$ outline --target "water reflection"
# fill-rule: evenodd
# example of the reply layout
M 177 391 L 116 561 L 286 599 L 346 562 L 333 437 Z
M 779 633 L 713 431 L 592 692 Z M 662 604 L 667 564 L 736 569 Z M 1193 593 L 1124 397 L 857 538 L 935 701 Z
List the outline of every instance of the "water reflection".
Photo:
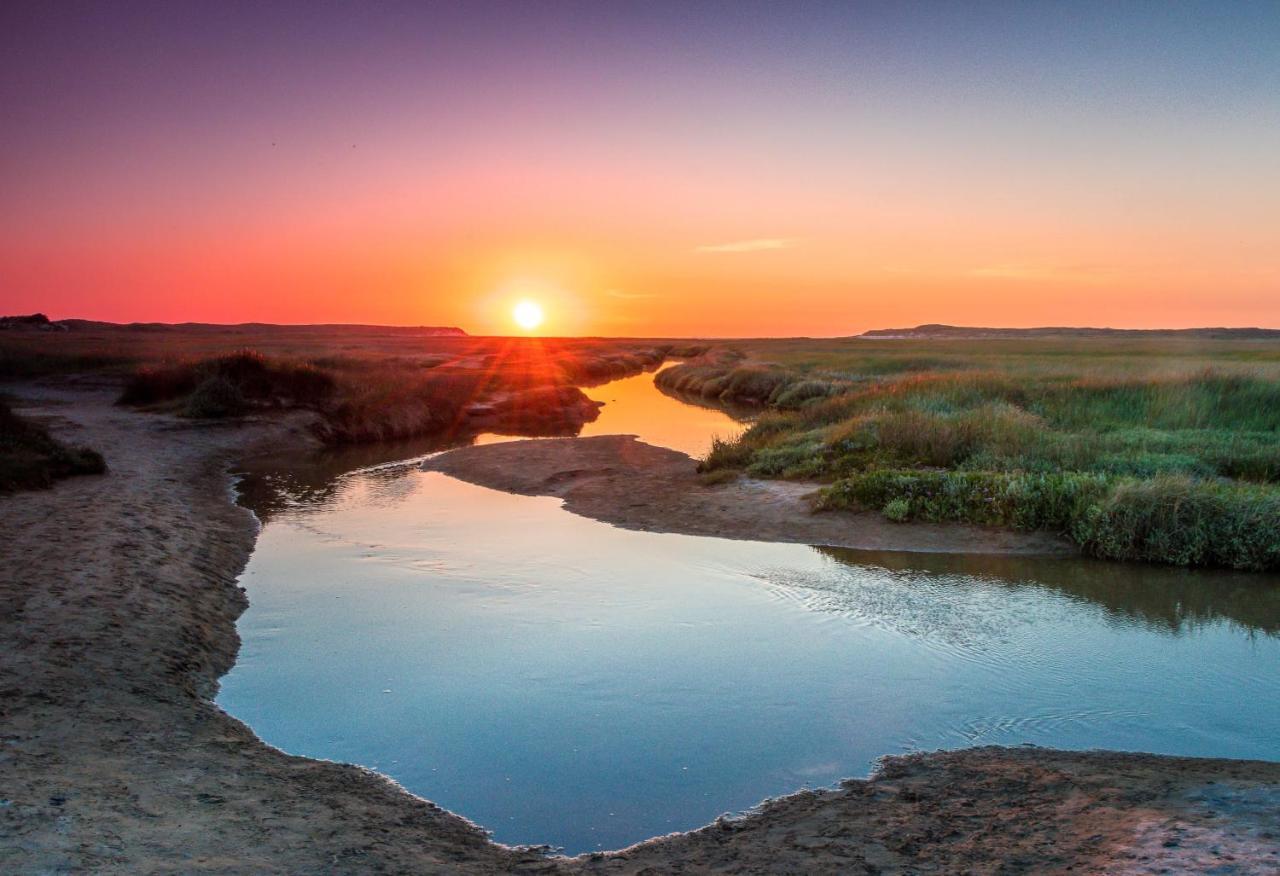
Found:
M 928 586 L 931 601 L 945 598 L 936 588 L 962 588 L 980 580 L 1014 592 L 1028 588 L 1040 588 L 1100 607 L 1118 623 L 1140 622 L 1156 630 L 1180 635 L 1224 620 L 1244 630 L 1280 636 L 1280 588 L 1273 576 L 1214 570 L 1195 570 L 1103 562 L 1084 558 L 1051 560 L 1011 556 L 952 555 L 862 551 L 818 546 L 817 551 L 844 567 L 856 570 L 877 569 L 887 571 L 904 588 Z M 803 589 L 810 591 L 809 597 L 800 599 L 812 608 L 834 612 L 864 610 L 856 595 L 842 588 L 860 577 L 841 574 L 822 580 L 806 580 Z
M 282 456 L 265 454 L 246 461 L 237 471 L 239 502 L 254 512 L 264 524 L 285 512 L 319 512 L 331 507 L 347 479 L 357 473 L 367 481 L 393 481 L 402 477 L 422 459 L 431 454 L 472 443 L 472 439 L 455 439 L 427 438 L 408 441 L 325 449 L 301 455 Z
M 946 614 L 949 593 L 981 581 L 1009 589 L 1041 588 L 1103 608 L 1117 623 L 1140 622 L 1156 630 L 1177 634 L 1224 620 L 1246 631 L 1280 636 L 1280 588 L 1273 576 L 1215 570 L 1193 570 L 1106 562 L 1082 558 L 1063 559 L 873 551 L 818 546 L 813 549 L 842 567 L 891 575 L 897 586 L 915 589 L 934 614 Z M 414 486 L 410 477 L 424 456 L 458 446 L 458 442 L 422 441 L 325 451 L 300 460 L 263 457 L 243 469 L 240 485 L 241 501 L 266 523 L 280 513 L 315 514 L 334 509 L 342 500 L 342 489 L 359 487 L 360 503 L 371 506 L 393 505 L 407 499 Z M 865 590 L 849 591 L 852 582 L 871 580 L 867 575 L 807 575 L 802 582 L 787 581 L 778 571 L 758 574 L 782 596 L 819 611 L 864 615 L 875 610 Z M 888 613 L 899 627 L 904 621 L 901 593 Z
M 265 522 L 287 509 L 320 510 L 329 507 L 344 477 L 357 470 L 378 481 L 400 478 L 425 456 L 458 446 L 520 440 L 527 436 L 486 433 L 462 438 L 429 438 L 322 450 L 299 458 L 266 455 L 250 461 L 241 469 L 240 500 Z M 751 412 L 702 402 L 697 406 L 687 404 L 656 386 L 651 372 L 585 389 L 589 397 L 605 404 L 596 420 L 585 425 L 579 434 L 583 437 L 610 434 L 634 434 L 647 443 L 675 449 L 695 457 L 706 454 L 713 436 L 728 437 L 740 431 Z
M 439 449 L 429 444 L 340 453 L 245 480 L 246 499 L 267 521 L 243 579 L 251 604 L 239 625 L 244 646 L 218 701 L 268 741 L 292 753 L 363 764 L 384 771 L 409 789 L 490 827 L 501 842 L 559 844 L 571 852 L 618 847 L 656 834 L 690 828 L 770 796 L 863 774 L 885 753 L 991 743 L 1113 748 L 1208 756 L 1280 758 L 1280 590 L 1271 578 L 1068 560 L 874 553 L 628 531 L 566 513 L 557 499 L 509 495 L 460 482 L 405 461 Z

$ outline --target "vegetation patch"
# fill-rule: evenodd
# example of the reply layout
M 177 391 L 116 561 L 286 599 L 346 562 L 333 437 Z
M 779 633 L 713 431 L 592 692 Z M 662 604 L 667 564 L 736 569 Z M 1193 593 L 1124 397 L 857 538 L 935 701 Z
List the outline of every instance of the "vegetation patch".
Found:
M 14 413 L 8 404 L 0 399 L 0 492 L 49 487 L 58 479 L 81 474 L 100 474 L 106 471 L 105 461 L 99 453 L 89 448 L 68 446 L 50 436 L 46 429 Z
M 760 476 L 828 480 L 819 506 L 878 511 L 891 520 L 952 521 L 1063 533 L 1096 557 L 1248 569 L 1280 569 L 1280 347 L 1253 342 L 1177 343 L 1042 340 L 973 344 L 934 342 L 925 356 L 920 342 L 743 342 L 736 355 L 712 362 L 691 362 L 660 375 L 688 390 L 709 389 L 728 399 L 735 385 L 772 386 L 763 415 L 737 439 L 716 443 L 701 464 L 702 471 L 735 470 Z
M 334 353 L 306 358 L 244 351 L 140 365 L 129 375 L 118 403 L 167 411 L 195 418 L 227 418 L 270 409 L 308 409 L 318 414 L 313 430 L 323 442 L 336 445 L 400 440 L 428 435 L 458 436 L 486 430 L 533 435 L 575 435 L 582 425 L 598 417 L 598 407 L 578 387 L 656 369 L 670 355 L 700 355 L 704 346 L 632 345 L 593 341 L 543 341 L 535 339 L 438 340 L 436 344 L 457 347 L 453 355 L 438 352 L 376 357 Z
M 186 400 L 182 412 L 190 416 L 235 416 L 251 407 L 318 406 L 332 397 L 337 384 L 332 375 L 309 364 L 269 358 L 253 351 L 240 351 L 228 355 L 141 368 L 128 379 L 118 402 L 125 405 L 155 405 L 180 399 Z

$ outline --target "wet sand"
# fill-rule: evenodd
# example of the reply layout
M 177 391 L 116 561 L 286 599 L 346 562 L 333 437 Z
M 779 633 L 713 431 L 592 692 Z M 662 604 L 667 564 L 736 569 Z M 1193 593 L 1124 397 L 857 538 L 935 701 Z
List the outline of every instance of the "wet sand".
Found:
M 776 800 L 750 816 L 611 853 L 568 860 L 492 844 L 482 830 L 364 769 L 290 756 L 269 747 L 211 702 L 219 678 L 234 661 L 239 644 L 234 625 L 246 602 L 235 581 L 253 546 L 257 523 L 232 501 L 227 472 L 234 461 L 261 450 L 308 446 L 302 417 L 210 426 L 113 408 L 111 388 L 19 388 L 37 403 L 21 411 L 50 418 L 57 436 L 96 447 L 108 458 L 108 475 L 70 479 L 47 491 L 0 497 L 0 621 L 5 643 L 0 660 L 0 871 L 10 873 L 102 872 L 106 873 L 879 872 L 950 873 L 1038 872 L 1135 873 L 1198 871 L 1264 873 L 1280 868 L 1280 764 L 1027 749 L 981 749 L 887 760 L 877 778 Z M 598 502 L 616 473 L 587 474 L 556 466 L 529 465 L 525 491 L 562 489 L 571 510 Z M 740 484 L 741 497 L 790 509 L 801 498 L 767 485 Z M 622 439 L 594 440 L 605 457 L 624 448 L 638 466 L 659 450 Z M 662 508 L 642 513 L 646 495 L 626 490 L 636 504 L 630 525 L 659 525 Z M 680 462 L 667 458 L 667 490 L 680 490 Z M 685 492 L 723 497 L 725 488 L 694 488 L 684 481 Z M 530 451 L 493 444 L 499 456 Z M 697 504 L 668 509 L 693 516 Z M 459 463 L 454 451 L 436 464 Z
M 1045 533 L 1022 533 L 957 524 L 892 523 L 878 513 L 829 512 L 812 513 L 807 498 L 817 487 L 811 484 L 743 478 L 713 486 L 700 485 L 693 459 L 676 451 L 646 444 L 629 435 L 606 435 L 587 438 L 532 440 L 459 448 L 425 461 L 423 469 L 439 471 L 473 484 L 524 495 L 548 495 L 562 498 L 568 511 L 630 529 L 777 542 L 795 542 L 853 549 L 956 553 L 1070 556 L 1079 553 L 1068 541 Z

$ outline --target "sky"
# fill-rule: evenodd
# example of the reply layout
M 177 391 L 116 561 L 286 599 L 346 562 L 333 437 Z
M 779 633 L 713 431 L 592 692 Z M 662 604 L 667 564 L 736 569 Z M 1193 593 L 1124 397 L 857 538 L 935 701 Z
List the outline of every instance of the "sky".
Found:
M 511 334 L 514 302 L 530 298 L 545 310 L 547 333 L 658 336 L 839 335 L 923 323 L 1145 327 L 1280 325 L 1280 2 L 930 3 L 707 2 L 53 3 L 0 3 L 0 312 L 129 321 L 446 324 L 477 333 Z

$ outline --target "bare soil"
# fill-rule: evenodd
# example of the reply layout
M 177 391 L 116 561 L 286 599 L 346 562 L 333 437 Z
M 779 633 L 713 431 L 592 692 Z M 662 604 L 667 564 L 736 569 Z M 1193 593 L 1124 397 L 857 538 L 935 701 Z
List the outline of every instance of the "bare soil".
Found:
M 876 778 L 767 802 L 757 813 L 607 854 L 568 859 L 496 845 L 478 828 L 365 769 L 289 756 L 266 745 L 211 702 L 219 678 L 235 660 L 239 643 L 234 624 L 247 602 L 236 582 L 255 541 L 256 522 L 232 500 L 227 470 L 234 461 L 263 448 L 306 447 L 305 424 L 299 417 L 214 426 L 113 408 L 111 389 L 24 387 L 24 414 L 47 418 L 59 438 L 96 447 L 107 457 L 109 473 L 66 480 L 53 488 L 0 499 L 0 873 L 319 873 L 670 872 L 1129 873 L 1182 872 L 1273 873 L 1280 869 L 1280 764 L 995 748 L 887 759 Z M 569 507 L 587 505 L 613 474 L 561 476 Z M 790 509 L 799 497 L 748 483 L 707 496 L 744 496 Z M 641 459 L 656 452 L 630 440 L 593 441 Z M 497 445 L 499 456 L 529 452 Z M 692 516 L 694 505 L 673 509 Z

